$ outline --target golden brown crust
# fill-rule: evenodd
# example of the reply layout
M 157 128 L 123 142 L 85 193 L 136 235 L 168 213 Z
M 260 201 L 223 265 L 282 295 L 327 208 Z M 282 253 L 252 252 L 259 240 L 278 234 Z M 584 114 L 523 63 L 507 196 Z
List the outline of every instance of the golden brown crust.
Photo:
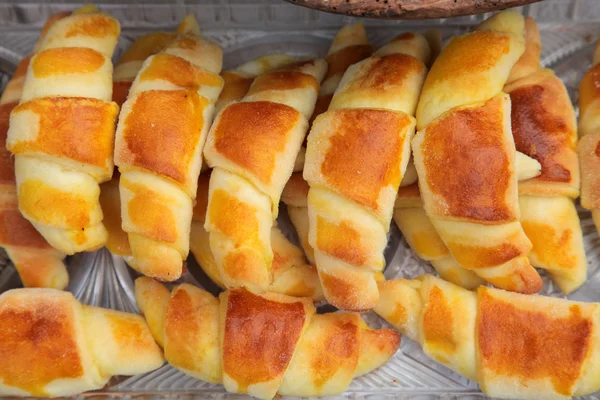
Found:
M 521 309 L 512 304 L 489 294 L 489 289 L 482 289 L 478 291 L 479 297 L 478 316 L 476 332 L 479 349 L 480 367 L 496 375 L 525 380 L 549 378 L 556 392 L 566 396 L 572 396 L 589 351 L 593 333 L 593 323 L 591 319 L 582 317 L 580 305 L 574 304 L 569 307 L 569 317 L 554 317 L 547 312 Z
M 525 50 L 523 54 L 513 67 L 509 76 L 507 82 L 511 82 L 523 77 L 525 77 L 537 71 L 540 67 L 541 41 L 539 30 L 535 20 L 531 17 L 525 17 Z
M 204 122 L 203 117 L 203 111 L 209 104 L 208 100 L 200 96 L 195 91 L 167 91 L 153 90 L 140 93 L 136 96 L 129 114 L 123 123 L 124 127 L 123 134 L 125 145 L 118 157 L 120 165 L 129 165 L 143 168 L 172 179 L 181 185 L 186 185 L 191 160 L 194 156 Z
M 429 188 L 434 196 L 439 198 L 434 214 L 441 216 L 473 220 L 485 223 L 500 223 L 517 220 L 515 205 L 507 202 L 507 198 L 514 172 L 511 167 L 510 158 L 504 138 L 505 132 L 502 97 L 495 97 L 479 107 L 459 109 L 448 113 L 428 125 L 420 150 L 427 173 L 426 177 Z
M 78 344 L 74 336 L 76 324 L 69 295 L 50 301 L 28 302 L 28 308 L 14 301 L 4 301 L 0 310 L 0 320 L 3 326 L 11 329 L 0 329 L 0 379 L 3 384 L 19 388 L 30 393 L 34 396 L 48 396 L 45 386 L 56 379 L 82 377 L 85 373 Z
M 367 263 L 370 254 L 369 243 L 363 243 L 364 237 L 358 230 L 354 229 L 350 223 L 343 221 L 339 224 L 332 223 L 320 216 L 317 216 L 316 233 L 317 233 L 316 246 L 322 252 L 332 257 L 346 262 L 352 265 L 363 266 Z
M 334 94 L 329 94 L 327 95 L 319 95 L 316 101 L 315 106 L 313 113 L 309 122 L 311 127 L 316 117 L 326 112 L 330 104 Z M 306 142 L 302 145 L 306 146 Z
M 206 216 L 209 200 L 209 185 L 211 173 L 210 170 L 199 175 L 198 182 L 196 198 L 196 203 L 193 210 L 193 221 L 205 222 Z
M 271 90 L 288 91 L 299 89 L 313 88 L 317 93 L 319 89 L 319 83 L 315 77 L 298 71 L 288 70 L 282 71 L 275 71 L 261 75 L 254 80 L 247 94 L 249 96 L 259 92 Z M 284 68 L 289 68 L 289 65 Z
M 248 92 L 254 80 L 253 76 L 249 78 L 240 75 L 232 71 L 225 71 L 220 74 L 224 81 L 224 85 L 216 105 L 217 109 L 221 108 L 223 104 L 227 104 L 233 101 L 241 100 Z
M 577 134 L 572 106 L 562 82 L 553 74 L 541 70 L 538 74 L 524 78 L 506 87 L 506 92 L 510 94 L 512 109 L 511 115 L 513 136 L 517 150 L 537 160 L 542 166 L 541 174 L 534 179 L 538 181 L 565 183 L 578 186 L 579 180 L 579 174 L 576 151 Z
M 307 202 L 306 201 L 310 187 L 304 178 L 302 172 L 294 172 L 291 176 L 283 190 L 281 198 L 283 203 L 290 205 L 306 206 Z
M 591 124 L 588 121 L 600 118 L 596 115 L 593 115 L 598 108 L 599 107 L 598 102 L 600 102 L 600 63 L 599 63 L 586 72 L 581 81 L 579 88 L 580 127 L 580 135 L 585 135 L 596 132 L 590 131 L 599 123 Z
M 453 330 L 454 322 L 453 311 L 442 290 L 438 286 L 433 286 L 430 290 L 426 308 L 423 310 L 422 325 L 423 339 L 426 343 L 429 351 L 435 353 L 439 352 L 451 354 L 455 352 L 458 344 L 456 343 Z
M 67 38 L 79 36 L 85 36 L 99 38 L 114 36 L 115 37 L 119 35 L 120 29 L 119 25 L 116 19 L 112 18 L 111 16 L 100 14 L 79 14 L 70 26 L 67 32 L 65 32 L 65 37 Z
M 366 44 L 360 44 L 358 45 L 348 46 L 332 54 L 326 56 L 325 59 L 328 64 L 328 69 L 324 79 L 324 81 L 333 76 L 339 75 L 340 76 L 352 65 L 370 56 L 373 51 L 373 46 Z
M 21 246 L 31 248 L 30 252 L 34 252 L 37 249 L 49 249 L 51 248 L 31 223 L 24 218 L 17 208 L 11 210 L 0 210 L 0 245 L 5 246 Z
M 130 89 L 132 85 L 132 81 L 113 81 L 113 85 L 112 99 L 120 108 L 127 99 Z
M 222 79 L 217 75 L 201 69 L 190 62 L 180 57 L 168 54 L 161 53 L 153 56 L 149 64 L 143 70 L 138 76 L 139 82 L 156 80 L 158 79 L 167 81 L 176 86 L 182 88 L 192 91 L 197 91 L 200 87 L 205 86 L 219 87 L 222 83 Z
M 62 158 L 66 158 L 86 164 L 106 168 L 108 160 L 112 160 L 115 122 L 118 111 L 116 104 L 104 102 L 100 100 L 84 98 L 70 98 L 56 97 L 52 98 L 33 99 L 16 107 L 12 113 L 33 112 L 39 119 L 39 129 L 34 140 L 14 140 L 9 146 L 9 150 L 15 154 L 33 153 L 38 152 Z
M 244 289 L 237 289 L 229 292 L 223 330 L 223 372 L 233 379 L 237 384 L 239 393 L 245 393 L 250 385 L 262 382 L 266 382 L 282 377 L 286 370 L 291 360 L 308 318 L 305 306 L 301 301 L 295 302 L 279 302 L 255 295 Z
M 289 139 L 291 127 L 295 126 L 301 118 L 301 114 L 289 106 L 273 102 L 259 101 L 257 102 L 244 102 L 231 104 L 221 113 L 218 121 L 210 133 L 214 136 L 214 147 L 217 153 L 250 172 L 258 179 L 266 184 L 270 184 L 276 165 L 277 157 L 284 149 Z
M 406 134 L 406 130 L 413 121 L 405 114 L 385 110 L 363 109 L 348 109 L 328 112 L 328 118 L 331 123 L 331 129 L 337 132 L 329 138 L 330 144 L 321 166 L 321 171 L 326 182 L 337 192 L 347 198 L 351 199 L 379 214 L 385 214 L 380 208 L 379 202 L 381 190 L 387 187 L 398 187 L 402 178 L 400 170 L 397 166 L 401 164 L 403 153 L 403 144 Z M 364 148 L 370 149 L 367 153 Z
M 0 104 L 0 184 L 14 184 L 15 180 L 14 161 L 10 153 L 6 148 L 6 142 L 9 123 L 10 112 L 17 106 L 17 103 L 8 103 L 6 104 Z
M 105 57 L 98 52 L 90 48 L 80 47 L 68 47 L 66 48 L 54 48 L 42 51 L 34 55 L 31 65 L 31 70 L 34 77 L 41 78 L 57 75 L 72 74 L 83 74 L 96 72 L 105 64 Z

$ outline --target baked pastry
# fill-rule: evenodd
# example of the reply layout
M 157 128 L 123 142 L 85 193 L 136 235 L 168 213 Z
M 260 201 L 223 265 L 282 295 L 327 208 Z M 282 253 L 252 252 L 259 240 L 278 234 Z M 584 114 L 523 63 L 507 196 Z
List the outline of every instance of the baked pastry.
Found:
M 327 301 L 338 308 L 346 310 L 366 310 L 377 304 L 378 292 L 375 278 L 385 265 L 383 251 L 387 243 L 387 233 L 396 195 L 410 156 L 410 141 L 414 133 L 415 123 L 413 116 L 431 53 L 427 40 L 419 34 L 407 33 L 399 36 L 375 52 L 373 56 L 348 68 L 333 97 L 327 112 L 316 117 L 309 135 L 303 176 L 310 186 L 308 198 L 309 232 L 308 237 Z
M 174 367 L 195 378 L 214 383 L 223 383 L 226 391 L 247 394 L 264 399 L 272 399 L 275 395 L 308 397 L 341 394 L 347 389 L 353 377 L 363 375 L 384 364 L 396 351 L 400 343 L 400 336 L 391 329 L 372 330 L 361 318 L 359 314 L 342 312 L 316 315 L 311 299 L 296 298 L 273 293 L 255 294 L 243 288 L 226 291 L 217 298 L 201 289 L 188 284 L 183 284 L 175 288 L 172 294 L 162 284 L 145 277 L 136 280 L 136 299 L 159 343 L 163 343 L 166 358 Z
M 302 250 L 287 240 L 276 224 L 271 229 L 270 239 L 273 252 L 272 270 L 273 274 L 273 281 L 267 291 L 297 297 L 310 297 L 316 302 L 324 299 L 316 269 L 307 263 Z M 221 288 L 226 288 L 221 279 L 219 268 L 216 263 L 210 247 L 210 236 L 204 227 L 208 202 L 210 171 L 200 174 L 196 202 L 193 212 L 190 241 L 190 249 L 196 260 L 205 273 Z
M 100 13 L 94 6 L 87 6 L 56 21 L 47 30 L 29 64 L 20 103 L 11 113 L 9 130 L 7 136 L 7 147 L 15 156 L 15 170 L 20 211 L 53 247 L 66 254 L 97 249 L 105 245 L 107 234 L 102 222 L 103 215 L 98 200 L 100 182 L 110 179 L 113 167 L 113 145 L 114 125 L 119 107 L 110 101 L 112 92 L 112 56 L 120 29 L 118 21 L 107 14 Z
M 182 275 L 184 261 L 188 256 L 191 218 L 197 183 L 202 161 L 202 151 L 207 131 L 212 119 L 213 106 L 223 86 L 223 81 L 219 74 L 222 62 L 222 51 L 219 46 L 201 37 L 194 16 L 187 16 L 178 35 L 161 52 L 146 59 L 133 84 L 120 113 L 115 145 L 115 164 L 119 166 L 122 228 L 127 233 L 135 267 L 143 274 L 167 281 L 175 280 Z
M 597 372 L 600 361 L 600 344 L 598 337 L 600 307 L 599 303 L 584 303 L 549 297 L 519 294 L 482 286 L 474 293 L 428 274 L 415 280 L 393 280 L 380 283 L 380 302 L 373 310 L 407 336 L 419 343 L 428 356 L 467 378 L 478 382 L 482 391 L 493 398 L 544 399 L 565 399 L 590 393 L 600 389 Z
M 29 221 L 24 218 L 18 209 L 18 202 L 13 158 L 6 148 L 6 140 L 9 123 L 9 117 L 12 110 L 18 105 L 21 95 L 30 58 L 29 56 L 21 60 L 12 78 L 7 84 L 5 89 L 0 98 L 0 244 L 6 251 L 20 276 L 22 282 L 25 287 L 46 287 L 58 289 L 63 289 L 68 285 L 69 277 L 63 261 L 66 255 L 51 247 Z M 51 15 L 42 30 L 42 34 L 38 41 L 42 40 L 44 34 L 54 22 L 71 14 L 69 12 Z
M 120 106 L 126 101 L 130 89 L 145 60 L 149 57 L 161 51 L 178 36 L 176 32 L 154 32 L 137 38 L 125 52 L 115 66 L 113 77 L 113 101 Z M 136 269 L 135 261 L 132 255 L 127 233 L 122 228 L 120 195 L 119 190 L 119 172 L 115 169 L 112 179 L 100 185 L 100 201 L 104 216 L 104 222 L 108 235 L 106 247 L 112 254 L 122 256 L 131 267 Z M 191 25 L 187 16 L 178 27 L 177 32 L 183 32 Z
M 416 114 L 419 131 L 412 142 L 413 153 L 421 195 L 427 215 L 453 257 L 464 268 L 472 270 L 485 280 L 503 289 L 532 294 L 542 288 L 542 280 L 527 258 L 532 246 L 521 225 L 518 198 L 515 146 L 510 123 L 510 98 L 502 90 L 511 69 L 524 52 L 524 19 L 517 11 L 502 11 L 484 22 L 472 32 L 454 38 L 443 50 L 434 63 L 423 87 Z
M 301 245 L 308 260 L 311 265 L 315 265 L 314 251 L 309 241 L 308 200 L 307 202 L 308 193 L 310 188 L 308 184 L 304 179 L 301 172 L 294 172 L 286 184 L 282 193 L 281 200 L 286 206 L 289 217 L 297 232 Z
M 600 230 L 600 153 L 600 100 L 600 57 L 600 40 L 596 46 L 591 67 L 584 76 L 579 87 L 579 103 L 580 117 L 578 126 L 580 139 L 578 145 L 578 151 L 581 169 L 581 206 L 592 211 L 592 216 L 597 229 Z
M 266 290 L 273 280 L 272 260 L 273 256 L 270 240 L 271 227 L 278 213 L 279 199 L 284 186 L 292 172 L 297 154 L 308 128 L 308 119 L 312 114 L 319 88 L 319 83 L 325 74 L 326 64 L 322 59 L 290 64 L 256 78 L 246 96 L 239 102 L 230 103 L 217 116 L 209 133 L 204 154 L 208 164 L 213 169 L 210 179 L 209 197 L 205 227 L 210 236 L 210 247 L 220 272 L 222 282 L 227 288 L 244 286 L 259 290 Z
M 102 389 L 113 375 L 136 375 L 159 368 L 165 362 L 161 350 L 156 344 L 144 319 L 138 315 L 80 304 L 71 293 L 50 289 L 14 289 L 0 294 L 0 323 L 3 327 L 0 332 L 0 396 L 24 396 L 47 397 L 70 396 L 89 390 Z
M 546 270 L 564 293 L 570 293 L 586 281 L 587 265 L 580 222 L 573 200 L 579 195 L 580 174 L 577 153 L 577 134 L 575 113 L 564 84 L 551 70 L 540 68 L 540 35 L 535 21 L 529 16 L 525 21 L 526 51 L 512 69 L 504 90 L 511 97 L 511 125 L 517 151 L 536 159 L 541 165 L 541 175 L 518 183 L 521 226 L 534 246 L 528 256 L 532 265 Z
M 295 61 L 293 57 L 283 54 L 275 53 L 263 56 L 238 66 L 236 68 L 222 72 L 221 75 L 224 80 L 224 87 L 215 105 L 215 113 L 219 112 L 227 105 L 232 102 L 241 100 L 248 92 L 252 83 L 256 77 Z

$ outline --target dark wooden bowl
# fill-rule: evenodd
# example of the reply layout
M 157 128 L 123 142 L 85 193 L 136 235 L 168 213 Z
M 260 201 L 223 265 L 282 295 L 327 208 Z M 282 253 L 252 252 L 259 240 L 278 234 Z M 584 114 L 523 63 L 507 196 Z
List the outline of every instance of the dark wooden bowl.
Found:
M 409 20 L 442 18 L 477 14 L 505 9 L 536 2 L 541 0 L 286 0 L 290 3 L 327 12 L 362 17 L 386 19 L 404 19 Z

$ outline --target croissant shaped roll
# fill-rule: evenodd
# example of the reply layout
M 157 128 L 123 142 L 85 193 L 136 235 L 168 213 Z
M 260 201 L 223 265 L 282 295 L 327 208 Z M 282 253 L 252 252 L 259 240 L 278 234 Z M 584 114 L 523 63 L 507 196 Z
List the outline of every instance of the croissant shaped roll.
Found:
M 302 250 L 287 240 L 278 226 L 272 226 L 270 238 L 274 256 L 272 267 L 274 280 L 267 290 L 271 292 L 297 297 L 311 297 L 315 301 L 324 300 L 316 269 L 312 266 L 307 264 Z M 225 287 L 220 276 L 220 272 L 210 247 L 210 236 L 204 227 L 208 202 L 210 172 L 201 173 L 198 183 L 197 201 L 194 210 L 191 229 L 190 248 L 196 260 L 206 274 L 218 285 L 223 288 Z
M 162 280 L 171 281 L 181 277 L 183 264 L 189 252 L 189 240 L 193 201 L 196 195 L 196 187 L 202 161 L 202 151 L 207 131 L 212 119 L 213 106 L 223 86 L 223 80 L 219 75 L 222 59 L 222 51 L 219 46 L 200 37 L 198 28 L 193 17 L 188 17 L 180 28 L 180 33 L 161 52 L 146 59 L 131 88 L 127 99 L 122 108 L 116 133 L 115 160 L 120 172 L 120 192 L 122 227 L 127 233 L 135 267 L 142 273 Z
M 524 19 L 518 12 L 504 11 L 483 22 L 475 31 L 455 38 L 446 46 L 434 63 L 425 82 L 417 110 L 417 124 L 420 129 L 412 143 L 414 160 L 419 179 L 419 186 L 426 213 L 455 260 L 464 268 L 472 270 L 484 279 L 499 287 L 513 291 L 532 293 L 541 290 L 542 280 L 526 258 L 533 247 L 520 224 L 516 164 L 517 156 L 511 128 L 511 98 L 501 91 L 512 68 L 524 51 Z
M 387 243 L 387 233 L 396 195 L 410 156 L 410 141 L 414 133 L 415 123 L 413 115 L 431 54 L 427 40 L 421 35 L 409 33 L 399 36 L 376 52 L 373 56 L 350 67 L 344 75 L 327 111 L 316 118 L 309 135 L 303 176 L 310 185 L 308 196 L 309 234 L 308 239 L 312 248 L 323 289 L 328 302 L 341 309 L 350 310 L 367 310 L 377 303 L 378 295 L 376 277 L 385 265 L 383 251 Z
M 80 304 L 70 293 L 51 289 L 15 289 L 0 294 L 0 324 L 3 328 L 0 332 L 0 394 L 4 396 L 25 396 L 46 397 L 69 396 L 83 392 L 102 388 L 113 375 L 133 375 L 148 372 L 161 366 L 164 361 L 161 350 L 156 344 L 144 319 L 138 315 Z
M 201 289 L 188 284 L 183 284 L 175 288 L 170 296 L 168 290 L 161 284 L 143 276 L 136 281 L 136 299 L 159 343 L 163 343 L 164 352 L 169 364 L 191 376 L 211 383 L 223 383 L 227 391 L 249 395 L 264 399 L 272 399 L 275 395 L 308 397 L 339 394 L 345 392 L 353 378 L 367 373 L 384 364 L 398 349 L 401 339 L 396 332 L 388 329 L 374 330 L 368 327 L 359 314 L 342 312 L 316 315 L 311 299 L 296 298 L 273 293 L 255 294 L 243 288 L 226 291 L 217 298 Z
M 112 67 L 111 58 L 120 30 L 118 21 L 92 8 L 82 12 L 74 13 L 56 21 L 48 29 L 28 67 L 20 104 L 12 110 L 6 146 L 15 156 L 15 171 L 18 189 L 19 209 L 52 246 L 63 253 L 72 254 L 79 251 L 98 249 L 105 244 L 107 234 L 102 222 L 102 213 L 99 203 L 99 182 L 110 179 L 114 163 L 112 158 L 114 125 L 118 110 L 117 104 L 111 102 L 112 88 Z
M 493 398 L 544 399 L 565 399 L 590 393 L 600 389 L 597 372 L 600 365 L 600 342 L 597 335 L 600 324 L 600 305 L 596 303 L 583 303 L 535 295 L 525 295 L 482 286 L 475 293 L 429 275 L 413 280 L 393 280 L 380 283 L 380 302 L 373 310 L 410 338 L 418 342 L 428 356 L 467 378 L 478 382 L 483 392 Z
M 579 106 L 580 110 L 579 129 L 580 138 L 578 148 L 581 170 L 581 205 L 585 208 L 592 211 L 592 215 L 597 229 L 600 230 L 600 124 L 600 81 L 600 40 L 596 46 L 591 67 L 584 76 L 579 87 Z
M 209 196 L 205 227 L 210 236 L 210 248 L 220 271 L 221 280 L 226 287 L 246 286 L 265 291 L 273 281 L 273 254 L 270 242 L 271 227 L 278 213 L 279 199 L 284 186 L 293 170 L 295 159 L 308 128 L 308 119 L 312 113 L 321 81 L 325 73 L 326 65 L 323 60 L 312 60 L 284 66 L 279 69 L 262 75 L 255 79 L 248 92 L 241 102 L 230 103 L 218 114 L 209 134 L 205 151 L 205 159 L 213 169 L 210 179 Z

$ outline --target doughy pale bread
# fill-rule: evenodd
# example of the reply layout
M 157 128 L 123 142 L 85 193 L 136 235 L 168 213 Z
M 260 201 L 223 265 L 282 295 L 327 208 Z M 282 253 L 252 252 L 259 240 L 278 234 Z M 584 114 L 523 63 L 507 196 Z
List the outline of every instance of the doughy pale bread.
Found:
M 586 280 L 587 264 L 579 218 L 572 199 L 579 196 L 580 179 L 579 162 L 577 154 L 577 135 L 575 113 L 564 84 L 551 70 L 541 69 L 539 58 L 540 40 L 539 31 L 534 20 L 528 17 L 525 25 L 526 51 L 512 69 L 508 83 L 503 90 L 510 95 L 512 131 L 517 151 L 539 161 L 542 171 L 537 177 L 519 182 L 519 205 L 522 225 L 533 246 L 528 258 L 532 265 L 539 268 L 547 269 L 558 286 L 567 294 L 581 286 Z
M 15 156 L 15 170 L 18 189 L 19 209 L 53 247 L 66 254 L 97 249 L 104 245 L 107 237 L 98 200 L 100 183 L 111 178 L 113 166 L 113 145 L 114 125 L 118 110 L 117 104 L 111 102 L 112 66 L 110 59 L 114 50 L 120 30 L 118 20 L 100 12 L 92 6 L 57 20 L 48 28 L 37 46 L 28 66 L 20 104 L 12 111 L 6 146 Z
M 323 300 L 323 295 L 317 272 L 313 265 L 308 265 L 301 249 L 289 242 L 276 225 L 271 228 L 270 241 L 273 252 L 273 261 L 272 265 L 273 275 L 273 281 L 267 290 L 271 292 L 297 297 L 311 297 L 315 301 Z M 210 236 L 204 227 L 208 202 L 210 172 L 199 175 L 198 190 L 191 227 L 190 246 L 191 251 L 201 268 L 217 285 L 224 288 L 219 269 L 211 250 L 210 243 Z
M 581 138 L 578 144 L 578 152 L 581 168 L 581 205 L 585 208 L 591 210 L 597 230 L 600 230 L 600 195 L 598 195 L 600 186 L 600 150 L 600 96 L 600 44 L 600 40 L 596 46 L 591 68 L 584 76 L 579 87 L 579 102 L 580 116 L 578 129 Z
M 17 105 L 20 98 L 30 58 L 26 56 L 19 64 L 12 78 L 8 83 L 0 99 L 0 245 L 5 249 L 21 278 L 24 287 L 45 287 L 59 289 L 64 289 L 68 284 L 69 278 L 64 262 L 65 254 L 51 247 L 29 221 L 24 218 L 18 209 L 17 191 L 15 178 L 14 161 L 6 147 L 6 142 L 10 113 Z M 50 16 L 42 31 L 42 37 L 54 22 L 63 17 L 70 15 L 70 13 L 61 13 Z
M 210 247 L 220 272 L 221 279 L 226 288 L 243 286 L 265 291 L 273 281 L 273 254 L 270 242 L 271 227 L 278 213 L 279 200 L 284 186 L 291 175 L 296 157 L 308 128 L 308 118 L 312 113 L 321 81 L 325 73 L 326 65 L 322 59 L 289 64 L 256 78 L 242 101 L 230 103 L 217 116 L 209 134 L 204 154 L 208 164 L 214 169 L 211 175 L 205 229 L 210 235 Z
M 132 84 L 127 100 L 122 107 L 116 134 L 115 149 L 115 161 L 121 174 L 120 184 L 122 228 L 127 233 L 135 267 L 142 273 L 162 280 L 171 281 L 180 277 L 189 251 L 189 240 L 193 201 L 196 195 L 196 187 L 202 161 L 202 151 L 208 129 L 212 120 L 213 105 L 217 98 L 223 85 L 223 80 L 218 74 L 221 68 L 222 52 L 219 46 L 202 38 L 194 19 L 187 18 L 179 29 L 179 34 L 157 54 L 147 58 Z
M 418 175 L 420 192 L 427 215 L 453 257 L 462 267 L 472 270 L 484 279 L 501 288 L 526 293 L 533 293 L 541 290 L 542 280 L 527 258 L 532 246 L 519 221 L 519 211 L 515 145 L 511 128 L 511 102 L 509 96 L 501 91 L 512 67 L 524 51 L 524 19 L 517 11 L 504 11 L 483 22 L 475 31 L 455 38 L 444 48 L 434 63 L 424 85 L 417 109 L 417 124 L 420 129 L 412 143 L 414 161 Z
M 161 349 L 156 344 L 144 319 L 138 315 L 80 304 L 70 293 L 51 289 L 14 289 L 0 295 L 0 322 L 5 329 L 0 330 L 0 394 L 4 396 L 24 396 L 47 397 L 70 396 L 89 390 L 101 389 L 113 375 L 133 375 L 148 372 L 160 367 L 164 361 Z
M 548 297 L 518 294 L 482 286 L 474 293 L 430 275 L 426 275 L 416 280 L 395 280 L 380 283 L 380 302 L 373 310 L 410 338 L 418 342 L 428 356 L 466 377 L 478 382 L 482 391 L 493 398 L 543 399 L 566 399 L 591 393 L 600 389 L 600 381 L 596 373 L 600 364 L 600 344 L 597 333 L 600 326 L 600 306 L 596 303 L 583 303 Z
M 417 34 L 408 33 L 397 37 L 373 56 L 351 66 L 344 75 L 334 95 L 327 112 L 316 117 L 309 135 L 303 176 L 309 184 L 308 203 L 309 228 L 308 241 L 314 252 L 314 256 L 326 299 L 337 308 L 348 310 L 366 310 L 376 304 L 378 296 L 376 277 L 384 266 L 383 251 L 387 243 L 387 234 L 397 192 L 410 157 L 410 141 L 414 133 L 415 122 L 412 116 L 425 77 L 430 55 L 426 39 Z
M 367 373 L 384 364 L 398 349 L 401 337 L 390 329 L 373 330 L 355 313 L 334 313 L 317 315 L 311 299 L 290 297 L 274 293 L 255 294 L 245 289 L 232 289 L 224 292 L 217 298 L 199 288 L 186 284 L 176 287 L 171 295 L 163 285 L 143 276 L 136 281 L 136 300 L 148 320 L 164 321 L 162 333 L 165 355 L 170 364 L 192 377 L 214 383 L 223 383 L 227 391 L 245 394 L 264 399 L 272 399 L 275 395 L 308 397 L 340 394 L 346 391 L 353 377 Z M 146 298 L 162 298 L 166 306 L 143 307 Z

